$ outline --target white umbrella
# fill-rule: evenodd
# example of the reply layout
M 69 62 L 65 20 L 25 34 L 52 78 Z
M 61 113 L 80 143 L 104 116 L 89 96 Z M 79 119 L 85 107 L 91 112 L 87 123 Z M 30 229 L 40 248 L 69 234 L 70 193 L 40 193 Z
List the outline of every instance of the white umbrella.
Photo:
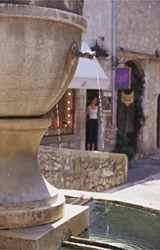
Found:
M 111 91 L 110 80 L 108 76 L 105 73 L 97 59 L 95 57 L 94 59 L 80 58 L 79 61 L 75 74 L 69 86 L 69 88 L 80 89 L 100 89 L 104 90 Z M 81 52 L 92 52 L 86 42 L 82 42 Z

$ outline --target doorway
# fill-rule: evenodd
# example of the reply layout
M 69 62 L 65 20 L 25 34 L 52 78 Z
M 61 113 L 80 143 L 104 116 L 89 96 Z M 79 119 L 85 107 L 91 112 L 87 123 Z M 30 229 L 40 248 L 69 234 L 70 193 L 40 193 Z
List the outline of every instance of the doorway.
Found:
M 125 65 L 131 68 L 131 88 L 127 90 L 119 90 L 118 92 L 117 115 L 117 125 L 120 132 L 123 137 L 123 141 L 125 141 L 125 147 L 128 147 L 132 152 L 132 154 L 136 153 L 138 144 L 138 139 L 141 127 L 143 126 L 144 122 L 143 104 L 144 86 L 145 83 L 144 72 L 140 64 L 136 61 L 128 61 Z M 130 100 L 130 104 L 128 101 L 128 104 L 126 100 Z
M 86 101 L 86 112 L 87 110 L 87 109 L 91 101 L 91 99 L 92 101 L 94 97 L 97 97 L 98 100 L 99 94 L 99 90 L 87 90 Z M 89 127 L 88 118 L 86 115 L 86 149 L 87 151 L 87 147 L 89 139 Z M 98 148 L 98 128 L 97 131 L 97 139 L 95 143 L 95 150 L 99 149 Z

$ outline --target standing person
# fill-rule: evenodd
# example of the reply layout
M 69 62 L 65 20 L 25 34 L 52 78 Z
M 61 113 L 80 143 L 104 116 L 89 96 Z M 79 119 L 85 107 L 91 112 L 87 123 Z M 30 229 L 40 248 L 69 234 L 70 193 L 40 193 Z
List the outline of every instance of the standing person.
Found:
M 97 141 L 98 127 L 98 101 L 97 97 L 94 97 L 91 101 L 87 109 L 87 150 L 95 150 L 97 145 Z

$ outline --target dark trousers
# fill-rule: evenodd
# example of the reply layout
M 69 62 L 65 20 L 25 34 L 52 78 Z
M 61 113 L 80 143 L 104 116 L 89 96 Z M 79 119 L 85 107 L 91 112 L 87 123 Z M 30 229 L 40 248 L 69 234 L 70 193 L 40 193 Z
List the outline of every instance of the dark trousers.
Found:
M 88 119 L 87 124 L 87 144 L 92 144 L 97 145 L 97 141 L 98 127 L 98 119 Z

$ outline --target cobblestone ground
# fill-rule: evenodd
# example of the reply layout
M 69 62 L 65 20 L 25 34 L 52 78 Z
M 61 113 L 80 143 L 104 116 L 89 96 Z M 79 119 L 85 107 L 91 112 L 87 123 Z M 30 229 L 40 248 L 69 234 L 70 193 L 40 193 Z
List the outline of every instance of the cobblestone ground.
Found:
M 157 153 L 145 159 L 142 159 L 134 161 L 129 167 L 128 170 L 128 175 L 127 182 L 124 184 L 109 189 L 107 190 L 106 188 L 106 193 L 113 193 L 119 190 L 124 190 L 129 187 L 133 185 L 137 185 L 140 183 L 146 182 L 155 179 L 159 180 L 160 178 L 160 152 Z
M 131 166 L 129 169 L 128 174 L 128 183 L 130 183 L 142 180 L 148 178 L 153 175 L 158 174 L 160 173 L 160 156 L 155 156 L 147 159 L 143 159 L 135 161 Z

